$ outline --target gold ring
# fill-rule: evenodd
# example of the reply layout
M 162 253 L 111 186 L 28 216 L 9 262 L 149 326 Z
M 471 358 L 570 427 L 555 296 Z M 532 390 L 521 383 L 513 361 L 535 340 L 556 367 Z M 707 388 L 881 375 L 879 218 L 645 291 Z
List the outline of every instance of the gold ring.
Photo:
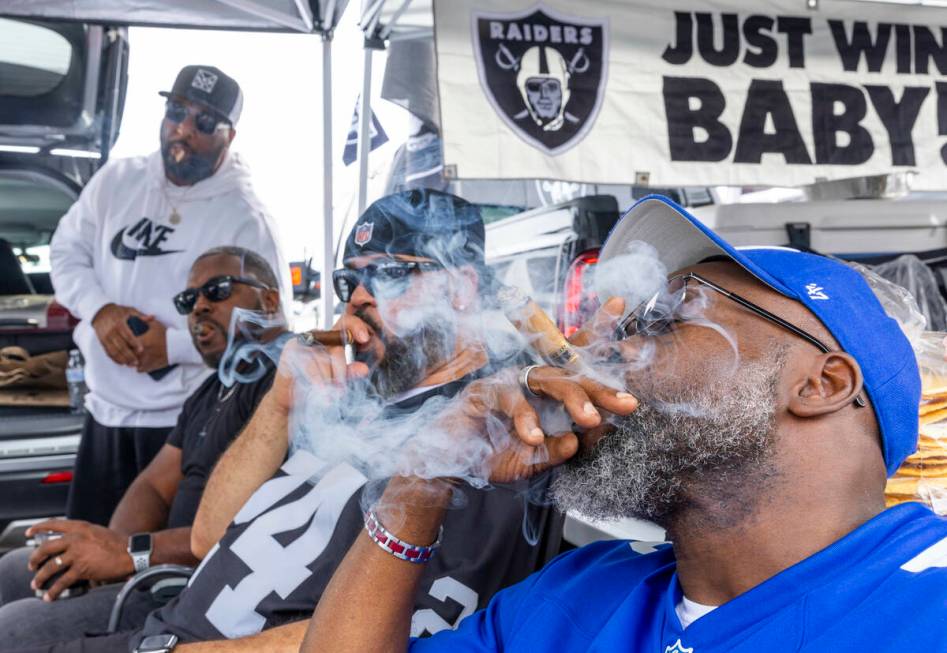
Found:
M 63 561 L 61 557 L 62 556 L 56 556 L 55 559 L 54 559 L 57 566 L 61 566 L 63 565 Z

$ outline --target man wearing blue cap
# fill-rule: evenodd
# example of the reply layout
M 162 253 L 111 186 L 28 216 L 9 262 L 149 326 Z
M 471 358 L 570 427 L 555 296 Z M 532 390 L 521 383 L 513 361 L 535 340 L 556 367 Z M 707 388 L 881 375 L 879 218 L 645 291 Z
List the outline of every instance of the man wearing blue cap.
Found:
M 670 201 L 654 195 L 637 203 L 616 227 L 602 251 L 602 262 L 617 261 L 633 242 L 650 244 L 671 273 L 664 289 L 626 315 L 620 298 L 604 304 L 616 327 L 599 331 L 598 346 L 612 351 L 622 367 L 622 381 L 637 394 L 641 406 L 627 417 L 610 418 L 611 427 L 546 439 L 519 427 L 529 409 L 519 388 L 508 387 L 504 400 L 478 409 L 515 418 L 519 464 L 510 464 L 510 451 L 497 451 L 494 477 L 500 481 L 533 473 L 522 450 L 548 449 L 546 465 L 564 462 L 552 491 L 558 506 L 601 518 L 641 517 L 666 527 L 670 543 L 599 542 L 562 555 L 530 578 L 504 591 L 453 631 L 409 642 L 409 604 L 423 565 L 406 563 L 389 554 L 370 530 L 360 535 L 323 595 L 301 651 L 625 651 L 662 653 L 946 650 L 947 522 L 917 503 L 884 509 L 884 481 L 916 447 L 920 379 L 912 347 L 859 274 L 840 262 L 783 248 L 737 250 Z M 391 481 L 375 518 L 381 525 L 391 518 L 393 535 L 415 547 L 434 543 L 445 512 L 430 495 L 449 496 L 449 486 L 437 480 L 426 483 L 422 502 L 417 479 Z M 539 394 L 561 371 L 542 367 L 524 378 L 528 391 Z

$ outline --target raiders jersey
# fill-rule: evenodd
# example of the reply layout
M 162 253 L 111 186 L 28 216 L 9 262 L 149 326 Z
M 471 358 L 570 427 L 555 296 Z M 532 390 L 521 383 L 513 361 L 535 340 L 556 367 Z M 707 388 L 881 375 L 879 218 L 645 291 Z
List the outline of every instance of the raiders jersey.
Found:
M 359 501 L 367 479 L 357 470 L 345 464 L 330 466 L 304 450 L 293 453 L 273 478 L 255 492 L 235 518 L 220 542 L 209 552 L 184 591 L 177 598 L 148 617 L 142 636 L 173 632 L 184 642 L 248 636 L 279 624 L 310 617 L 332 575 L 364 525 Z M 522 497 L 524 488 L 500 487 L 484 490 L 466 489 L 467 507 L 448 513 L 441 550 L 427 563 L 412 623 L 412 636 L 423 636 L 456 626 L 463 618 L 482 608 L 499 589 L 524 579 L 557 552 L 563 519 L 552 507 L 527 504 Z M 465 383 L 456 381 L 405 401 L 415 407 L 435 394 L 455 394 Z M 536 545 L 529 544 L 524 537 L 524 519 L 541 537 Z

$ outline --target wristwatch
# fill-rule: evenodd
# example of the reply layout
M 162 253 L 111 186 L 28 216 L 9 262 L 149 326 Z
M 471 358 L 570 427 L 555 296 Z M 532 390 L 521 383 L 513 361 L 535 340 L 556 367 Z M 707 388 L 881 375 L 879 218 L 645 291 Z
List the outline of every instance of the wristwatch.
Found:
M 135 649 L 135 653 L 170 653 L 175 647 L 178 642 L 178 636 L 171 634 L 161 634 L 149 636 L 144 638 Z
M 130 536 L 128 542 L 127 550 L 132 559 L 134 567 L 135 574 L 149 568 L 150 564 L 150 557 L 153 550 L 152 534 L 148 533 L 138 533 Z

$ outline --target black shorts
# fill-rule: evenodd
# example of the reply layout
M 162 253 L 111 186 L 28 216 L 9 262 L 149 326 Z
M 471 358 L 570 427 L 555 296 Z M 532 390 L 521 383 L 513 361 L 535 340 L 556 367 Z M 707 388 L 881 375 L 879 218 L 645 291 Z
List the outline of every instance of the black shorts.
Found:
M 85 520 L 96 524 L 107 525 L 114 511 L 125 492 L 141 471 L 148 465 L 165 443 L 172 427 L 153 428 L 107 427 L 96 422 L 90 415 L 85 420 L 66 508 L 66 518 Z

